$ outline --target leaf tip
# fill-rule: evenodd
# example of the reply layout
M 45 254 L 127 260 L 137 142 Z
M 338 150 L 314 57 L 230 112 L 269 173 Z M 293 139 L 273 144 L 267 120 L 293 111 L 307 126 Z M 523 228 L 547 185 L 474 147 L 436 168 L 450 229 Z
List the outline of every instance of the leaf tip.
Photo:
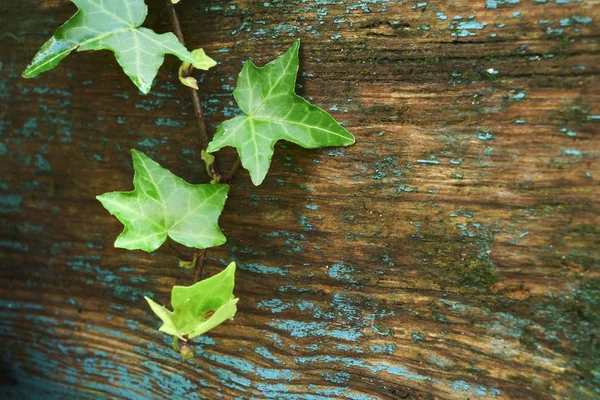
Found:
M 107 194 L 105 193 L 103 194 L 102 194 L 95 196 L 96 200 L 98 200 L 104 207 L 104 196 Z
M 144 153 L 138 150 L 134 149 L 130 149 L 130 152 L 131 150 L 133 160 L 137 159 L 135 158 L 139 159 L 144 160 L 142 159 L 148 158 Z
M 231 267 L 231 269 L 234 273 L 235 271 L 237 267 L 237 266 L 236 262 L 232 261 L 233 262 L 230 262 L 226 268 L 226 270 L 229 270 Z
M 267 171 L 262 171 L 262 172 L 259 170 L 255 172 L 251 172 L 249 169 L 252 183 L 256 186 L 260 186 L 264 180 L 266 176 Z
M 144 296 L 144 298 L 150 306 L 152 309 L 155 305 L 159 305 L 156 302 L 147 296 Z
M 347 139 L 344 144 L 344 146 L 348 146 L 352 145 L 356 143 L 356 138 L 353 134 L 349 133 L 350 136 Z
M 217 65 L 217 62 L 206 54 L 202 48 L 199 48 L 192 51 L 191 53 L 194 59 L 193 66 L 194 68 L 204 70 L 208 70 L 213 67 Z
M 294 54 L 298 55 L 300 46 L 301 45 L 299 37 L 292 45 L 288 51 L 291 52 L 296 53 Z

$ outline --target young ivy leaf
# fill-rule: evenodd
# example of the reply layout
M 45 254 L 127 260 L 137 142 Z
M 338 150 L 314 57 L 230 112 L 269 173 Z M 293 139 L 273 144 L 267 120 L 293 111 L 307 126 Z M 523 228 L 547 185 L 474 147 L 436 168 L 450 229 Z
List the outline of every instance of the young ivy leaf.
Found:
M 141 152 L 131 149 L 135 172 L 133 181 L 135 190 L 128 192 L 109 192 L 96 197 L 107 210 L 123 223 L 125 228 L 115 242 L 114 246 L 131 250 L 138 249 L 151 252 L 160 247 L 168 237 L 186 246 L 201 249 L 221 245 L 226 241 L 217 224 L 226 199 L 229 186 L 225 184 L 190 184 L 165 169 Z
M 213 152 L 227 146 L 237 147 L 243 167 L 248 170 L 255 185 L 261 184 L 269 168 L 275 143 L 279 140 L 286 140 L 307 148 L 314 148 L 328 146 L 345 146 L 353 144 L 355 140 L 354 136 L 336 122 L 328 113 L 316 106 L 309 103 L 294 92 L 296 77 L 298 69 L 298 50 L 301 43 L 297 40 L 286 53 L 261 68 L 257 67 L 249 60 L 245 63 L 239 75 L 237 85 L 233 93 L 238 105 L 245 115 L 238 116 L 221 124 L 206 151 Z
M 153 311 L 163 322 L 159 330 L 184 340 L 191 339 L 204 333 L 234 316 L 237 310 L 236 304 L 239 299 L 234 297 L 233 293 L 236 264 L 232 262 L 225 270 L 209 278 L 187 287 L 177 286 L 172 287 L 171 302 L 174 311 L 170 311 L 165 307 L 158 304 L 148 297 L 145 298 Z
M 165 53 L 177 56 L 180 60 L 193 64 L 195 68 L 206 69 L 210 63 L 205 59 L 200 62 L 181 44 L 173 33 L 158 34 L 148 28 L 139 28 L 147 16 L 147 7 L 143 0 L 70 0 L 80 9 L 66 23 L 61 26 L 43 46 L 23 73 L 23 77 L 31 78 L 53 68 L 72 51 L 100 50 L 104 49 L 113 51 L 120 65 L 136 86 L 144 93 L 148 93 L 159 68 L 162 65 Z
M 202 48 L 194 50 L 191 52 L 195 59 L 195 63 L 183 62 L 179 69 L 179 73 L 178 73 L 180 82 L 186 86 L 190 87 L 194 89 L 198 90 L 197 80 L 190 75 L 194 68 L 198 68 L 200 69 L 207 70 L 211 68 L 217 64 L 216 62 L 205 54 L 204 50 Z

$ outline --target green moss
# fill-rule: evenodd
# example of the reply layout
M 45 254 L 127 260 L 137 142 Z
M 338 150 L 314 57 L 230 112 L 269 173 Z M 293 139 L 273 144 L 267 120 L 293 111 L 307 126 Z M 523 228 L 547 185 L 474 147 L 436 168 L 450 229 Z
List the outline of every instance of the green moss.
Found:
M 563 348 L 567 344 L 567 351 L 572 367 L 577 370 L 577 385 L 573 388 L 576 393 L 586 394 L 591 390 L 600 390 L 600 338 L 600 278 L 582 281 L 577 289 L 559 296 L 551 297 L 551 301 L 536 303 L 532 306 L 532 313 L 544 327 L 546 336 L 549 340 L 560 342 Z
M 452 287 L 462 292 L 480 293 L 485 292 L 498 280 L 495 270 L 495 266 L 489 257 L 493 240 L 494 231 L 498 230 L 497 226 L 484 225 L 476 222 L 470 222 L 465 225 L 456 225 L 452 223 L 425 224 L 413 223 L 418 231 L 413 237 L 422 239 L 420 245 L 415 247 L 415 259 L 419 268 L 441 288 Z M 450 238 L 450 232 L 455 232 L 458 226 L 461 236 Z
M 490 264 L 477 261 L 473 261 L 467 264 L 459 264 L 454 266 L 450 271 L 451 275 L 454 277 L 457 284 L 463 286 L 483 288 L 488 288 L 495 283 L 498 279 Z
M 368 113 L 393 113 L 397 111 L 396 107 L 393 106 L 389 104 L 376 104 L 364 110 L 360 110 L 361 112 Z
M 478 368 L 470 367 L 471 368 L 466 368 L 465 367 L 464 372 L 469 375 L 473 375 L 481 377 L 488 376 L 490 373 L 488 371 L 479 369 Z
M 508 375 L 508 379 L 511 381 L 516 383 L 520 385 L 533 385 L 535 380 L 531 377 L 526 376 L 519 374 L 510 374 L 512 375 Z

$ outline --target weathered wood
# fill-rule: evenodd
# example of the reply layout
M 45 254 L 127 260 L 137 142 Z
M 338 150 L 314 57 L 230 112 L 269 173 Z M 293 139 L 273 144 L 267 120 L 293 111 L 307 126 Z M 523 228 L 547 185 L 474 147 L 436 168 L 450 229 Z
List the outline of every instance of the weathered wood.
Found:
M 2 394 L 16 398 L 366 398 L 514 398 L 592 398 L 600 392 L 600 311 L 598 175 L 600 107 L 599 7 L 597 1 L 455 1 L 451 2 L 359 1 L 183 1 L 177 6 L 188 46 L 202 46 L 221 64 L 199 78 L 210 130 L 236 110 L 231 91 L 244 59 L 264 63 L 284 51 L 296 37 L 302 38 L 300 93 L 328 110 L 357 136 L 357 145 L 342 149 L 305 150 L 292 145 L 278 145 L 270 172 L 262 187 L 253 187 L 246 172 L 239 172 L 220 222 L 229 243 L 209 251 L 204 276 L 216 273 L 231 259 L 239 262 L 236 293 L 241 299 L 237 317 L 200 338 L 195 361 L 180 361 L 142 298 L 144 294 L 166 304 L 172 284 L 189 284 L 193 272 L 181 271 L 167 249 L 151 255 L 111 247 L 122 226 L 93 198 L 102 192 L 131 189 L 132 171 L 128 148 L 138 148 L 190 182 L 204 181 L 194 117 L 187 90 L 177 83 L 177 63 L 169 58 L 150 95 L 139 95 L 108 52 L 72 54 L 57 69 L 30 81 L 19 74 L 50 33 L 76 10 L 65 0 L 25 1 L 0 4 L 2 32 L 0 54 L 0 223 Z M 152 1 L 147 26 L 167 31 L 168 17 L 162 0 Z M 220 160 L 224 169 L 233 162 L 233 152 L 224 152 Z

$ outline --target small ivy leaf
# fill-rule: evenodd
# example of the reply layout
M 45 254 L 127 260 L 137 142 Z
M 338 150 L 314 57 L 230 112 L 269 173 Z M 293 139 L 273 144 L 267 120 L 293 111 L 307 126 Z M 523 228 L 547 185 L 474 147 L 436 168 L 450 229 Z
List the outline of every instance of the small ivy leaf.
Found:
M 204 70 L 208 70 L 213 67 L 217 65 L 217 62 L 208 56 L 202 48 L 192 50 L 191 54 L 192 54 L 194 58 L 194 62 L 192 64 L 194 68 Z
M 309 103 L 294 92 L 296 77 L 298 69 L 298 51 L 300 44 L 298 39 L 286 53 L 263 67 L 256 67 L 250 60 L 245 63 L 239 75 L 237 85 L 233 93 L 239 107 L 245 114 L 226 121 L 219 126 L 213 139 L 207 148 L 207 152 L 214 152 L 228 145 L 237 148 L 243 167 L 249 171 L 254 184 L 259 185 L 264 179 L 269 168 L 275 143 L 279 140 L 286 140 L 307 148 L 314 148 L 328 146 L 345 146 L 353 144 L 355 140 L 354 136 L 336 122 L 328 113 L 316 106 Z
M 178 263 L 179 267 L 186 269 L 192 269 L 196 267 L 197 263 L 197 259 L 195 256 L 194 259 L 190 261 L 183 260 L 179 260 Z
M 234 316 L 237 310 L 236 304 L 239 299 L 234 297 L 233 292 L 235 277 L 236 264 L 232 261 L 225 270 L 209 278 L 187 287 L 179 286 L 173 286 L 171 297 L 172 312 L 149 298 L 145 297 L 153 312 L 164 322 L 159 330 L 183 340 L 191 339 L 204 333 Z
M 151 252 L 160 247 L 168 237 L 186 246 L 201 249 L 221 245 L 226 241 L 217 224 L 219 216 L 223 209 L 229 187 L 225 184 L 190 184 L 165 169 L 141 152 L 132 149 L 134 171 L 134 190 L 130 192 L 111 192 L 96 196 L 105 208 L 126 226 L 115 242 L 115 247 L 133 250 L 138 249 Z
M 198 60 L 178 40 L 173 33 L 158 34 L 148 28 L 139 28 L 147 16 L 147 7 L 143 0 L 71 0 L 80 9 L 64 24 L 56 32 L 43 46 L 23 73 L 23 77 L 31 78 L 55 67 L 58 63 L 75 49 L 79 51 L 107 49 L 114 52 L 118 62 L 136 86 L 144 93 L 148 93 L 159 68 L 163 62 L 165 53 L 175 55 L 182 61 L 196 64 Z
M 201 153 L 201 157 L 202 159 L 205 163 L 206 170 L 211 179 L 210 183 L 212 184 L 219 183 L 220 179 L 220 175 L 215 175 L 212 167 L 215 161 L 215 157 L 210 153 L 209 153 L 202 149 Z
M 191 76 L 183 77 L 181 73 L 179 75 L 179 79 L 182 84 L 186 86 L 194 89 L 197 90 L 199 89 L 196 79 Z
M 203 49 L 197 49 L 191 52 L 195 60 L 194 64 L 187 62 L 183 62 L 179 69 L 178 75 L 181 83 L 191 88 L 198 90 L 198 85 L 196 79 L 191 76 L 190 75 L 194 68 L 198 69 L 207 70 L 216 65 L 216 61 L 206 55 Z

